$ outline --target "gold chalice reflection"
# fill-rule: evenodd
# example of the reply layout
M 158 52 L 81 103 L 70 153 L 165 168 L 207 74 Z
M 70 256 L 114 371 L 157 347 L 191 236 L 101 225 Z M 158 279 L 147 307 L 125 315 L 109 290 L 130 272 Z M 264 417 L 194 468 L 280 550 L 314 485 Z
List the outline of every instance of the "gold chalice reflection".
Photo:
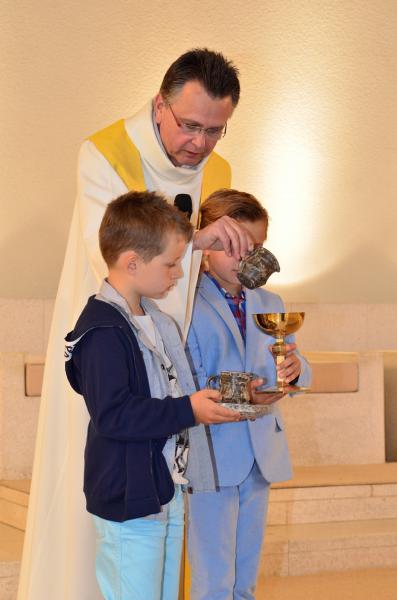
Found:
M 275 338 L 275 342 L 272 348 L 272 352 L 277 366 L 282 363 L 286 355 L 286 348 L 285 337 L 297 331 L 302 326 L 305 316 L 305 312 L 290 312 L 288 313 L 258 313 L 253 315 L 255 322 L 260 329 L 267 334 Z M 306 391 L 310 388 L 305 388 L 285 382 L 277 373 L 277 380 L 276 387 L 268 388 L 260 391 L 271 393 L 278 392 L 289 393 Z

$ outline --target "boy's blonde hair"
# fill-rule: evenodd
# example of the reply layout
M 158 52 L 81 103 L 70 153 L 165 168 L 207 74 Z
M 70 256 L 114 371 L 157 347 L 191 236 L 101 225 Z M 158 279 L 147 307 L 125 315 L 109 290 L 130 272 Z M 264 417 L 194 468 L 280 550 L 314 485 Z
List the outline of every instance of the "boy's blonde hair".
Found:
M 253 195 L 233 189 L 220 189 L 209 196 L 200 207 L 200 230 L 224 216 L 228 216 L 238 221 L 248 221 L 252 222 L 262 220 L 265 222 L 267 232 L 269 218 L 266 210 Z
M 164 251 L 170 233 L 174 232 L 183 236 L 188 243 L 191 239 L 193 234 L 193 228 L 185 215 L 175 207 L 167 203 L 166 199 L 160 194 L 153 192 L 137 192 L 131 191 L 109 203 L 104 214 L 99 231 L 99 244 L 102 255 L 108 267 L 114 265 L 121 253 L 128 250 L 134 250 L 147 262 Z

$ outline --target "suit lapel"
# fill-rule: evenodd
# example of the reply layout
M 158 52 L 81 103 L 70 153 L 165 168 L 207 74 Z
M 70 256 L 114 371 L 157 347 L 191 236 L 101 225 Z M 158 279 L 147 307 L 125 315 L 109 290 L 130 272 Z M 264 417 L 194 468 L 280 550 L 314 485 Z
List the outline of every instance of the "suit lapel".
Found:
M 202 275 L 198 289 L 198 293 L 204 298 L 223 320 L 232 334 L 232 337 L 240 355 L 240 356 L 243 365 L 245 361 L 245 352 L 244 343 L 237 323 L 225 299 L 210 279 L 206 275 Z
M 257 361 L 258 345 L 260 345 L 262 349 L 266 344 L 270 344 L 273 342 L 273 338 L 262 332 L 255 322 L 253 315 L 257 313 L 274 312 L 275 309 L 274 302 L 269 301 L 271 297 L 265 299 L 258 290 L 246 290 L 246 352 L 245 371 L 251 371 L 253 366 Z

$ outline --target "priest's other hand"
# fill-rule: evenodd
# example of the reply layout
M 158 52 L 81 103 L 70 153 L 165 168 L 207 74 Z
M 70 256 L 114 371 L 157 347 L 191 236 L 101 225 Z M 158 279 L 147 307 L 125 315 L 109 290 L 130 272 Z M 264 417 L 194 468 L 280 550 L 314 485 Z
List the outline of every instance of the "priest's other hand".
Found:
M 224 250 L 227 256 L 233 256 L 237 261 L 254 249 L 254 242 L 249 232 L 243 225 L 232 218 L 226 215 L 200 230 L 196 231 L 193 241 L 193 250 Z

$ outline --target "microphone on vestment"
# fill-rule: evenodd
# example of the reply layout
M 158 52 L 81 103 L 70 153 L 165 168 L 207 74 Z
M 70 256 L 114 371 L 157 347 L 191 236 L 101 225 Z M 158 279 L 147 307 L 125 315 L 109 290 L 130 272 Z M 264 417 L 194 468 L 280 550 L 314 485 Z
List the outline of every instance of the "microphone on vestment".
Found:
M 174 200 L 174 204 L 178 209 L 186 214 L 189 220 L 190 220 L 192 213 L 192 199 L 190 195 L 188 194 L 181 193 L 176 195 Z

